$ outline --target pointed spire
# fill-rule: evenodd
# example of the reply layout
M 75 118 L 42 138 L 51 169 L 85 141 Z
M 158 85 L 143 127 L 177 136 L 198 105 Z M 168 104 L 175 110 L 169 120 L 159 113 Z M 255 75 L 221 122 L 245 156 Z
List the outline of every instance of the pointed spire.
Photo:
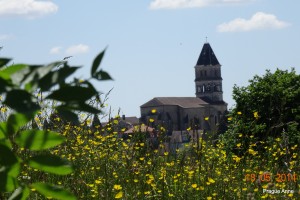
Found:
M 205 43 L 203 46 L 202 50 L 199 56 L 197 63 L 197 65 L 220 65 L 220 64 L 217 59 L 209 43 Z

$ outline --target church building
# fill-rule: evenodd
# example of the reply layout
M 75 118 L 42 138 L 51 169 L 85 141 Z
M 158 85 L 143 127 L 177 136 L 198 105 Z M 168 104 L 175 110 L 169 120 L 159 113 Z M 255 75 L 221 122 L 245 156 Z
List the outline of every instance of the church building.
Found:
M 169 131 L 178 131 L 185 130 L 189 127 L 195 127 L 199 130 L 210 131 L 216 131 L 221 120 L 227 110 L 227 103 L 223 101 L 222 79 L 221 72 L 221 66 L 209 43 L 205 43 L 195 66 L 195 93 L 196 97 L 156 97 L 140 106 L 141 112 L 141 121 L 144 123 L 154 127 L 158 125 L 162 125 L 168 128 Z

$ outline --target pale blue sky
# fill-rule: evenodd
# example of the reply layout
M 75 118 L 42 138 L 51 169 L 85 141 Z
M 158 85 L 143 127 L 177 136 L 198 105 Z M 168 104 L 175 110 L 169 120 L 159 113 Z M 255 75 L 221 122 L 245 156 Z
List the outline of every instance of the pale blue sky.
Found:
M 235 83 L 240 86 L 245 85 L 255 74 L 262 75 L 266 69 L 289 69 L 293 66 L 299 74 L 300 58 L 300 16 L 299 12 L 300 4 L 299 0 L 284 1 L 280 0 L 160 0 L 128 1 L 105 0 L 73 1 L 62 0 L 48 1 L 26 0 L 0 0 L 0 46 L 4 46 L 0 53 L 0 57 L 13 57 L 15 63 L 45 64 L 72 55 L 69 60 L 70 64 L 84 66 L 77 75 L 84 78 L 89 76 L 90 66 L 94 57 L 108 45 L 107 51 L 101 66 L 110 73 L 114 81 L 96 83 L 97 89 L 103 92 L 107 92 L 113 87 L 108 103 L 116 113 L 119 107 L 122 114 L 129 116 L 140 116 L 140 105 L 155 97 L 170 96 L 195 96 L 194 77 L 194 68 L 206 36 L 222 66 L 224 99 L 231 107 L 234 103 L 232 96 L 232 88 Z

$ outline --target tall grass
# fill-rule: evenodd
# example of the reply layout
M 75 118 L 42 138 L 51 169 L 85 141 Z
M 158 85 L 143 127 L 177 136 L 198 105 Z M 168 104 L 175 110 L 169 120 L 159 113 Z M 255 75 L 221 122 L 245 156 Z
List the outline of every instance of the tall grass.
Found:
M 125 130 L 115 131 L 119 120 L 113 120 L 104 127 L 98 126 L 90 128 L 91 119 L 86 119 L 81 125 L 72 125 L 68 123 L 64 123 L 57 117 L 52 128 L 60 131 L 68 140 L 58 148 L 51 149 L 51 153 L 67 159 L 74 164 L 75 170 L 70 176 L 56 176 L 35 170 L 26 165 L 23 166 L 20 179 L 28 183 L 36 181 L 45 181 L 60 185 L 70 189 L 79 199 L 191 199 L 300 199 L 300 194 L 299 190 L 300 184 L 299 146 L 297 144 L 288 149 L 282 138 L 266 141 L 253 141 L 242 155 L 237 155 L 227 150 L 222 142 L 214 143 L 201 138 L 197 141 L 186 143 L 173 154 L 163 150 L 166 144 L 161 140 L 158 149 L 154 149 L 146 137 L 146 133 L 136 132 L 129 136 L 125 141 L 121 136 Z M 24 159 L 33 153 L 23 149 L 18 152 Z M 44 198 L 37 193 L 32 193 L 30 199 L 39 199 Z M 256 151 L 257 144 L 265 151 Z M 164 137 L 164 131 L 159 131 L 160 137 Z M 242 144 L 237 144 L 236 149 L 243 148 Z M 279 189 L 280 193 L 271 194 Z M 245 137 L 242 133 L 237 137 Z

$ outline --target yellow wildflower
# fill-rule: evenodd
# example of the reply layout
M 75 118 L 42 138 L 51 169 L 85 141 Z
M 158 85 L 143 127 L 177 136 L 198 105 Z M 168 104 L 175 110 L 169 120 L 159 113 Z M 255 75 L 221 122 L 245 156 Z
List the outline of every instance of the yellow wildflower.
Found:
M 121 190 L 122 188 L 122 186 L 120 185 L 116 185 L 118 184 L 114 185 L 113 189 L 114 188 L 116 190 Z
M 117 199 L 124 197 L 123 196 L 123 192 L 121 191 L 119 192 L 115 195 L 116 200 Z
M 208 182 L 211 183 L 215 183 L 215 180 L 211 178 L 208 178 Z
M 237 156 L 233 156 L 233 161 L 234 159 L 237 163 L 240 162 L 241 158 Z
M 250 148 L 251 149 L 248 149 L 249 154 L 256 155 L 257 153 L 257 152 Z
M 259 117 L 258 112 L 254 112 L 253 114 L 255 119 L 258 119 Z

